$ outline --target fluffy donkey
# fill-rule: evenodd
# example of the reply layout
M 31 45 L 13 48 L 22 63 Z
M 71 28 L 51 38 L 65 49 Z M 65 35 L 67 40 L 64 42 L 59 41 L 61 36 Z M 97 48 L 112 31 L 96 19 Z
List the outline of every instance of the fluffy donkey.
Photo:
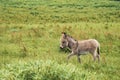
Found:
M 70 36 L 68 35 L 64 32 L 62 32 L 62 35 L 60 39 L 60 48 L 62 49 L 66 47 L 68 47 L 71 51 L 71 53 L 69 54 L 67 58 L 67 63 L 68 61 L 69 60 L 71 56 L 76 55 L 77 55 L 78 60 L 81 64 L 80 55 L 82 55 L 86 54 L 91 53 L 95 62 L 96 58 L 98 58 L 98 63 L 100 60 L 100 45 L 98 41 L 94 39 L 90 39 L 86 40 L 78 41 L 74 39 Z

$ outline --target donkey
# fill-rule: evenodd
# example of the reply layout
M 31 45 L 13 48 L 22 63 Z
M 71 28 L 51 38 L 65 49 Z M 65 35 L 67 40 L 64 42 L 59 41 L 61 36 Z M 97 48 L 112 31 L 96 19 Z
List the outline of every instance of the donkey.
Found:
M 71 51 L 72 52 L 68 55 L 67 59 L 67 63 L 68 63 L 68 59 L 69 60 L 71 56 L 77 55 L 77 56 L 79 63 L 81 63 L 80 56 L 81 55 L 87 54 L 90 53 L 92 54 L 94 62 L 96 59 L 97 58 L 98 58 L 98 62 L 100 62 L 100 45 L 98 41 L 94 39 L 90 39 L 86 40 L 78 41 L 74 39 L 70 36 L 68 35 L 64 32 L 62 32 L 62 35 L 60 39 L 60 48 L 62 49 L 68 47 Z

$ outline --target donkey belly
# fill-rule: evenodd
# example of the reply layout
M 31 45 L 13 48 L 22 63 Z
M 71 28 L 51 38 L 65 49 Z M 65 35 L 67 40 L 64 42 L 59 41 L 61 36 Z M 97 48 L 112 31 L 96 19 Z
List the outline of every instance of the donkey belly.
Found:
M 89 51 L 81 51 L 77 54 L 81 55 L 85 55 L 89 53 Z

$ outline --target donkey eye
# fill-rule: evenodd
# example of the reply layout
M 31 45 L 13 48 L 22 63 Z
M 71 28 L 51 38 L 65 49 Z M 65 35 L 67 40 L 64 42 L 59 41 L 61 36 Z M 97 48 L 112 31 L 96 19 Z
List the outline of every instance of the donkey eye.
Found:
M 61 42 L 64 43 L 65 43 L 65 41 Z

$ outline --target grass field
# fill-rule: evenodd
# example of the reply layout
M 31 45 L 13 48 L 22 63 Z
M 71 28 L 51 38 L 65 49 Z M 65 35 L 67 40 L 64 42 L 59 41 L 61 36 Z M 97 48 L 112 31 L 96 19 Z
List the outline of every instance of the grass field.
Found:
M 0 0 L 0 57 L 0 80 L 119 80 L 120 78 L 120 35 L 120 4 L 119 0 Z M 96 39 L 100 42 L 101 46 L 101 63 L 93 62 L 92 56 L 90 55 L 81 56 L 82 65 L 78 63 L 76 56 L 72 57 L 69 61 L 69 64 L 66 64 L 66 59 L 69 52 L 61 51 L 59 48 L 59 41 L 61 34 L 63 31 L 74 37 L 74 38 L 78 40 L 82 40 L 92 38 Z

